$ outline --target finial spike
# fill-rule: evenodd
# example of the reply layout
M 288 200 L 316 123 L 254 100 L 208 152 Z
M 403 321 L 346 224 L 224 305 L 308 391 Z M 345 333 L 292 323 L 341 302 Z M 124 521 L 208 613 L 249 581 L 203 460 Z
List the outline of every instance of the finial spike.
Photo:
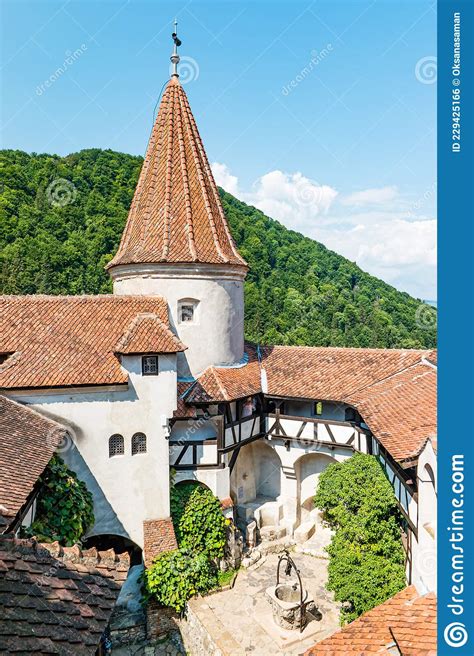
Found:
M 177 35 L 177 24 L 178 26 L 177 18 L 175 18 L 174 25 L 174 31 L 172 37 L 174 44 L 173 52 L 170 58 L 172 63 L 173 67 L 172 77 L 179 77 L 177 67 L 180 60 L 177 49 L 182 43 Z

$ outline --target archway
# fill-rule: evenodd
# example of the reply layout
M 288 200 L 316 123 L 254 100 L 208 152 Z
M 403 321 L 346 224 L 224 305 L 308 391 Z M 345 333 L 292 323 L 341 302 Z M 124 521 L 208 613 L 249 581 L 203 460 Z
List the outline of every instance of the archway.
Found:
M 83 539 L 83 545 L 85 549 L 88 549 L 94 547 L 99 551 L 104 551 L 112 549 L 118 554 L 128 552 L 130 559 L 130 567 L 142 564 L 143 560 L 142 555 L 142 549 L 135 543 L 126 537 L 110 534 L 103 534 L 101 535 L 93 535 Z
M 275 450 L 268 444 L 262 440 L 258 440 L 241 448 L 231 475 L 231 494 L 238 504 L 246 503 L 259 498 L 274 500 L 281 494 L 281 461 Z
M 295 471 L 298 483 L 298 497 L 297 510 L 299 522 L 305 522 L 309 520 L 311 515 L 315 508 L 313 499 L 316 491 L 320 474 L 326 469 L 329 464 L 337 462 L 334 458 L 328 455 L 320 453 L 310 453 L 304 455 L 297 460 L 295 464 Z
M 175 482 L 174 486 L 178 489 L 185 489 L 183 488 L 193 489 L 199 487 L 212 491 L 206 484 L 202 482 L 195 479 L 184 479 Z

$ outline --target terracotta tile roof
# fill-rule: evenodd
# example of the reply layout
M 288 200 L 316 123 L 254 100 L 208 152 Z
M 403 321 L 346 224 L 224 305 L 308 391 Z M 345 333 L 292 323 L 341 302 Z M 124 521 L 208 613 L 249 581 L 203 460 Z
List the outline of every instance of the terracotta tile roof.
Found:
M 185 394 L 190 388 L 193 384 L 192 382 L 186 382 L 178 381 L 177 386 L 177 408 L 173 414 L 173 418 L 178 419 L 193 418 L 197 418 L 196 410 L 194 406 L 186 403 L 184 397 Z
M 402 461 L 417 457 L 429 437 L 435 437 L 437 430 L 437 411 L 436 370 L 420 362 L 405 369 L 349 396 L 348 401 L 355 406 L 378 439 L 396 460 Z
M 147 348 L 151 347 L 148 338 L 157 340 L 157 346 L 165 342 L 170 349 L 170 332 L 168 328 L 168 313 L 166 301 L 162 297 L 109 295 L 89 296 L 37 296 L 0 296 L 0 353 L 14 353 L 0 365 L 0 388 L 22 388 L 82 385 L 118 384 L 127 382 L 127 374 L 121 367 L 119 358 L 115 353 L 119 339 L 130 329 L 130 325 L 137 315 L 145 313 L 156 315 L 164 325 L 163 332 L 158 331 L 158 323 L 146 337 Z
M 80 655 L 93 654 L 106 627 L 121 586 L 127 575 L 129 564 L 128 554 L 116 555 L 113 550 L 98 553 L 95 548 L 82 552 L 79 547 L 63 548 L 56 543 L 44 545 L 32 540 L 19 540 L 11 537 L 0 536 L 0 568 L 2 572 L 0 580 L 0 653 Z
M 366 656 L 370 654 L 387 655 L 398 653 L 392 648 L 398 646 L 399 653 L 405 656 L 437 656 L 436 623 L 436 596 L 433 592 L 423 596 L 418 595 L 415 586 L 406 588 L 384 603 L 378 606 L 308 650 L 304 656 Z
M 274 396 L 333 401 L 355 406 L 374 434 L 397 460 L 403 460 L 416 457 L 428 438 L 436 433 L 436 370 L 431 364 L 434 352 L 419 350 L 405 350 L 275 346 L 260 348 L 262 366 L 266 373 L 269 396 Z M 224 401 L 244 397 L 261 391 L 261 373 L 255 347 L 247 346 L 248 364 L 242 367 L 229 368 L 209 367 L 183 397 L 188 404 Z
M 7 518 L 7 525 L 15 517 L 27 500 L 37 480 L 42 473 L 67 432 L 65 428 L 56 422 L 48 419 L 32 409 L 4 397 L 0 395 L 0 513 Z
M 132 321 L 130 325 L 118 342 L 115 349 L 116 353 L 127 354 L 152 353 L 174 353 L 186 350 L 186 347 L 182 343 L 171 331 L 168 327 L 157 315 L 150 313 L 144 313 L 136 316 Z
M 239 254 L 230 233 L 206 154 L 184 90 L 176 78 L 171 78 L 164 93 L 150 139 L 139 179 L 119 249 L 107 268 L 120 264 L 168 262 L 226 264 L 246 267 L 246 263 Z

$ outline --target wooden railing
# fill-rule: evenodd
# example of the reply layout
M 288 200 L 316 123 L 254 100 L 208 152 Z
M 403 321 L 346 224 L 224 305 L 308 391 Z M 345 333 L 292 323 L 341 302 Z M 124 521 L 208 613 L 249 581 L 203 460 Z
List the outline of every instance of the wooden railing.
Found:
M 337 448 L 354 450 L 368 453 L 368 444 L 367 440 L 368 432 L 354 423 L 328 419 L 286 415 L 277 412 L 268 414 L 268 427 L 266 433 L 269 436 L 301 442 L 316 443 L 322 446 L 326 446 L 332 449 Z

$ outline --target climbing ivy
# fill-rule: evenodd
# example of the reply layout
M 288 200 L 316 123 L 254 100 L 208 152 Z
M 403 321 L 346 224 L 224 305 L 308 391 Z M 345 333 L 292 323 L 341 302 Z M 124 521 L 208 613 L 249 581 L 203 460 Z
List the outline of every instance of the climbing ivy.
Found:
M 327 549 L 329 557 L 327 589 L 334 591 L 336 600 L 342 602 L 341 623 L 352 621 L 363 613 L 382 603 L 405 586 L 404 552 L 401 540 L 401 516 L 391 487 L 376 457 L 358 453 L 345 462 L 332 464 L 321 474 L 315 498 L 315 505 L 323 510 L 325 520 L 335 531 L 331 543 Z
M 41 487 L 37 502 L 36 517 L 31 526 L 23 530 L 23 534 L 36 537 L 41 541 L 56 541 L 65 546 L 70 546 L 79 541 L 89 527 L 94 523 L 93 504 L 93 499 L 84 482 L 80 481 L 74 472 L 70 470 L 59 456 L 55 454 L 39 479 Z
M 145 591 L 164 605 L 170 606 L 180 613 L 184 610 L 187 600 L 197 593 L 203 594 L 219 586 L 218 562 L 224 555 L 224 548 L 226 540 L 226 527 L 230 522 L 223 516 L 219 500 L 206 488 L 195 482 L 187 482 L 174 486 L 174 472 L 172 472 L 172 482 L 170 492 L 170 502 L 171 514 L 179 548 L 173 551 L 162 554 L 156 558 L 150 568 L 144 572 Z
M 204 553 L 198 554 L 188 553 L 180 549 L 162 554 L 155 560 L 151 567 L 144 571 L 145 588 L 148 596 L 152 596 L 162 604 L 173 608 L 178 612 L 182 612 L 186 606 L 186 602 L 194 595 L 198 593 L 204 594 L 218 585 L 217 570 Z
M 218 498 L 209 490 L 199 485 L 186 485 L 184 491 L 179 490 L 181 486 L 172 488 L 174 499 L 172 510 L 175 514 L 174 520 L 176 533 L 179 546 L 190 553 L 199 554 L 204 554 L 209 558 L 215 561 L 224 556 L 224 548 L 226 540 L 226 526 L 229 522 L 224 518 Z

